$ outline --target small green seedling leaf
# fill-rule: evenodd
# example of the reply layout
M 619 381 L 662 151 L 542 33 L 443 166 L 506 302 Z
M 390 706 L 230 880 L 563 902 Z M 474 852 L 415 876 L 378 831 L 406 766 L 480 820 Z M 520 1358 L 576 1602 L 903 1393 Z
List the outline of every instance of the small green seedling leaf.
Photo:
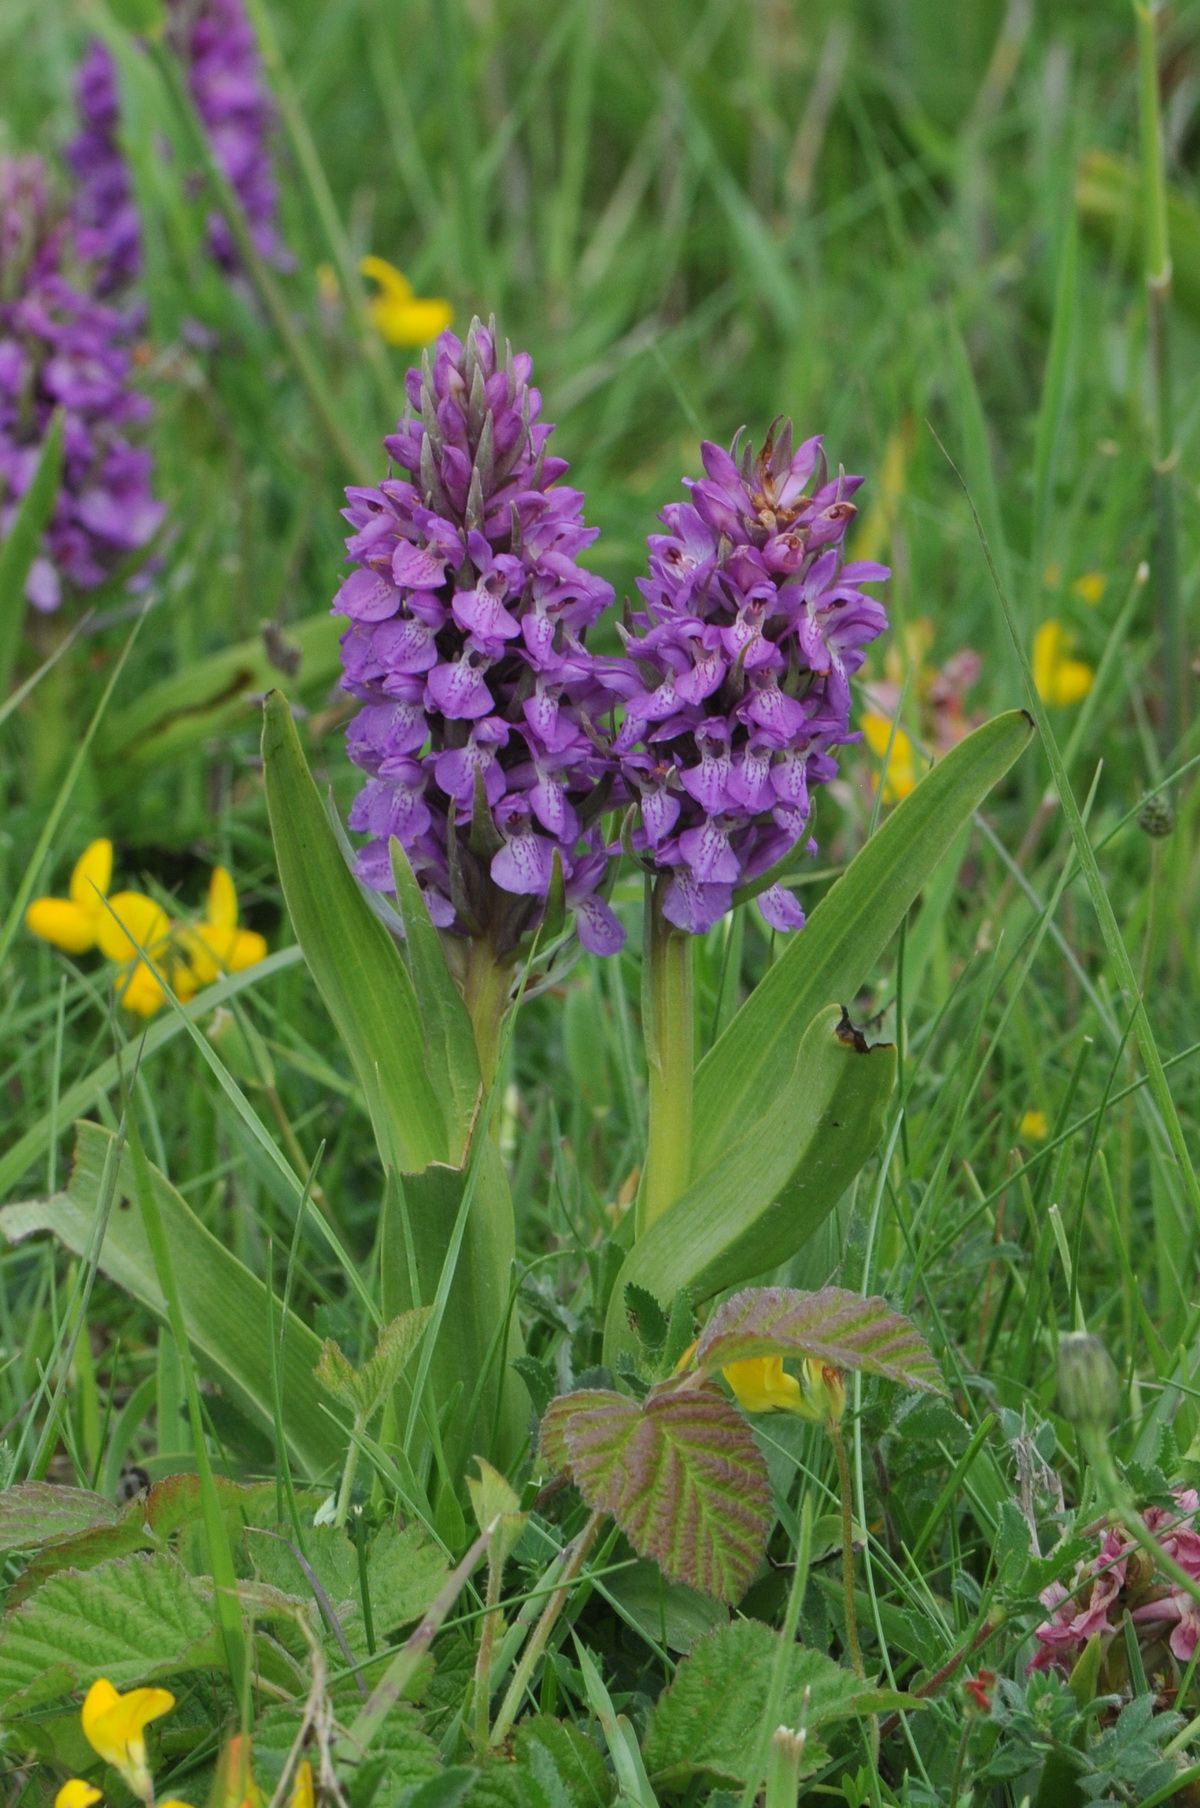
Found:
M 519 1498 L 505 1477 L 484 1458 L 477 1455 L 474 1459 L 479 1469 L 479 1479 L 467 1475 L 466 1480 L 474 1516 L 480 1533 L 495 1526 L 489 1550 L 489 1564 L 501 1567 L 517 1546 L 529 1515 L 521 1511 Z
M 333 1339 L 324 1341 L 314 1372 L 323 1386 L 350 1409 L 359 1427 L 365 1427 L 396 1386 L 415 1350 L 432 1312 L 431 1307 L 419 1307 L 400 1314 L 381 1330 L 372 1357 L 356 1371 Z

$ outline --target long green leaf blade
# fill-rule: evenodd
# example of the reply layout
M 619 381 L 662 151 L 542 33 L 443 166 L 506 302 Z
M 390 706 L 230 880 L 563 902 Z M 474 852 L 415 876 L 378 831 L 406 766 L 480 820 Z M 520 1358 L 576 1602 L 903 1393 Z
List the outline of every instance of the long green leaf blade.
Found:
M 1029 715 L 1020 710 L 1005 713 L 979 728 L 940 761 L 871 838 L 749 998 L 697 1069 L 695 1091 L 693 1177 L 702 1176 L 754 1119 L 762 1116 L 791 1073 L 795 1052 L 812 1018 L 824 1005 L 851 999 L 923 886 L 979 804 L 1027 745 L 1033 730 Z
M 267 802 L 282 887 L 296 932 L 314 979 L 354 1065 L 366 1099 L 383 1163 L 399 1172 L 421 1171 L 434 1161 L 447 1161 L 450 1151 L 445 1114 L 428 1076 L 424 1035 L 416 996 L 404 962 L 386 929 L 367 905 L 341 854 L 306 763 L 286 698 L 274 691 L 266 698 L 263 744 Z

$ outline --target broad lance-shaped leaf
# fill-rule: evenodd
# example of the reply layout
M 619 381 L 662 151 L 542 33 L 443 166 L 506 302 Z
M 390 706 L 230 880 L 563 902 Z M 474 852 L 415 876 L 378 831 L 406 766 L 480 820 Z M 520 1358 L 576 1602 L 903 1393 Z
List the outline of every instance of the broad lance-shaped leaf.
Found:
M 611 1513 L 639 1554 L 655 1558 L 669 1579 L 686 1582 L 732 1604 L 741 1598 L 764 1555 L 771 1516 L 771 1494 L 765 1463 L 744 1418 L 715 1383 L 667 1384 L 651 1390 L 642 1404 L 609 1390 L 588 1390 L 553 1401 L 543 1419 L 540 1446 L 544 1457 L 558 1468 L 563 1461 L 590 1508 Z
M 742 1133 L 636 1243 L 627 1256 L 611 1295 L 605 1331 L 604 1359 L 611 1367 L 622 1351 L 634 1352 L 636 1344 L 626 1308 L 626 1290 L 631 1284 L 652 1294 L 664 1308 L 685 1287 L 700 1299 L 745 1282 L 790 1258 L 834 1207 L 879 1142 L 895 1073 L 895 1050 L 889 1044 L 868 1048 L 860 1039 L 842 1032 L 842 1011 L 835 1004 L 817 1015 L 800 1041 L 792 1071 L 762 1116 L 743 1128 Z
M 383 1164 L 399 1172 L 416 1172 L 459 1153 L 451 1149 L 446 1115 L 430 1081 L 421 1017 L 411 979 L 392 938 L 363 899 L 357 882 L 347 869 L 305 761 L 287 700 L 277 691 L 267 696 L 262 743 L 267 803 L 280 877 L 292 922 L 315 981 L 353 1063 L 367 1102 Z
M 873 835 L 763 978 L 696 1070 L 692 1177 L 703 1177 L 748 1125 L 766 1113 L 792 1074 L 799 1043 L 816 1013 L 830 1003 L 852 999 L 930 875 L 980 803 L 1028 744 L 1033 725 L 1024 711 L 1011 711 L 982 726 L 942 758 Z
M 910 1319 L 892 1310 L 881 1296 L 865 1297 L 837 1286 L 809 1292 L 783 1287 L 748 1288 L 719 1305 L 696 1343 L 692 1361 L 696 1367 L 711 1372 L 734 1362 L 775 1355 L 807 1357 L 845 1369 L 857 1369 L 914 1388 L 946 1392 L 932 1352 Z
M 757 1619 L 741 1619 L 702 1637 L 660 1696 L 648 1722 L 642 1751 L 652 1782 L 669 1791 L 681 1791 L 699 1775 L 733 1788 L 763 1779 L 747 1776 L 760 1745 L 761 1719 L 779 1649 L 781 1635 Z M 836 1721 L 900 1706 L 917 1706 L 910 1696 L 877 1687 L 818 1652 L 796 1644 L 788 1654 L 788 1669 L 781 1710 L 785 1725 L 804 1724 L 811 1733 Z
M 129 767 L 156 767 L 216 734 L 248 729 L 256 718 L 263 693 L 275 686 L 293 697 L 326 691 L 341 670 L 340 623 L 325 609 L 288 627 L 285 637 L 298 659 L 294 675 L 279 671 L 261 634 L 198 660 L 189 661 L 177 672 L 144 690 L 105 720 L 97 735 L 97 763 L 101 785 L 128 784 Z
M 150 1170 L 172 1255 L 189 1340 L 202 1367 L 220 1381 L 237 1405 L 269 1434 L 274 1427 L 270 1356 L 265 1330 L 269 1317 L 265 1286 L 207 1229 L 168 1180 L 153 1165 Z M 78 1123 L 75 1156 L 68 1189 L 47 1199 L 9 1205 L 0 1212 L 0 1234 L 14 1244 L 35 1232 L 51 1230 L 71 1252 L 82 1256 L 90 1247 L 106 1154 L 114 1135 L 97 1124 Z M 313 1373 L 321 1345 L 310 1328 L 292 1312 L 280 1352 L 285 1434 L 302 1473 L 318 1478 L 345 1456 L 344 1440 L 327 1411 Z M 100 1270 L 161 1319 L 166 1310 L 139 1212 L 128 1203 L 138 1196 L 129 1151 L 125 1151 L 99 1262 Z
M 62 463 L 64 414 L 58 410 L 42 445 L 34 475 L 18 506 L 7 534 L 0 545 L 0 699 L 6 697 L 21 637 L 27 605 L 25 593 L 27 578 L 57 499 Z

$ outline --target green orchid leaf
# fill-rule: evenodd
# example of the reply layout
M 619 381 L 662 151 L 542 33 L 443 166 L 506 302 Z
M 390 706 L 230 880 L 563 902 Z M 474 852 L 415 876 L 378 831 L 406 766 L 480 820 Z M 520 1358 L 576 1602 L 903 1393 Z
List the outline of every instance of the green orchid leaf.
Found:
M 720 1304 L 696 1343 L 693 1360 L 696 1366 L 712 1372 L 729 1363 L 777 1355 L 807 1357 L 841 1368 L 861 1370 L 910 1387 L 946 1392 L 934 1358 L 923 1337 L 908 1318 L 892 1310 L 882 1297 L 866 1297 L 836 1286 L 809 1292 L 783 1287 L 748 1288 Z
M 97 737 L 100 763 L 115 781 L 126 782 L 129 767 L 154 768 L 218 734 L 249 728 L 263 693 L 275 685 L 292 697 L 326 690 L 340 672 L 340 622 L 323 611 L 288 627 L 287 637 L 296 665 L 292 675 L 280 671 L 262 634 L 195 661 L 150 687 L 108 718 Z
M 1020 710 L 1007 713 L 980 727 L 937 763 L 863 848 L 771 968 L 698 1067 L 695 1084 L 692 1176 L 697 1179 L 714 1166 L 751 1121 L 763 1117 L 790 1080 L 799 1044 L 816 1013 L 829 1003 L 852 998 L 921 890 L 978 805 L 1026 747 L 1033 731 L 1030 718 Z
M 409 967 L 425 1031 L 426 1046 L 435 1088 L 452 1118 L 455 1145 L 451 1151 L 452 1159 L 462 1161 L 480 1096 L 481 1076 L 471 1019 L 447 963 L 439 932 L 431 920 L 424 896 L 401 844 L 394 837 L 390 845 L 398 908 L 404 926 Z
M 266 697 L 263 748 L 267 803 L 281 882 L 296 933 L 317 986 L 351 1058 L 364 1093 L 384 1166 L 409 1173 L 450 1156 L 446 1114 L 431 1082 L 419 1006 L 407 968 L 393 940 L 363 898 L 357 881 L 346 867 L 306 763 L 287 700 L 277 690 Z
M 189 1341 L 203 1369 L 214 1376 L 253 1422 L 272 1435 L 274 1426 L 270 1355 L 264 1328 L 270 1321 L 265 1287 L 201 1222 L 184 1199 L 156 1168 L 149 1167 L 172 1256 Z M 295 1314 L 289 1313 L 280 1359 L 285 1436 L 300 1469 L 319 1478 L 345 1456 L 345 1441 L 329 1414 L 313 1373 L 321 1351 L 317 1337 Z M 72 1252 L 82 1257 L 88 1250 L 95 1221 L 106 1155 L 114 1133 L 83 1121 L 78 1125 L 75 1158 L 68 1189 L 47 1199 L 10 1205 L 0 1210 L 0 1233 L 12 1244 L 35 1232 L 50 1230 Z M 130 1203 L 138 1197 L 131 1156 L 126 1149 L 117 1177 L 115 1197 L 98 1263 L 102 1272 L 161 1319 L 166 1310 L 140 1214 Z
M 752 1279 L 790 1258 L 827 1217 L 880 1140 L 895 1073 L 895 1050 L 889 1045 L 867 1046 L 860 1037 L 845 1032 L 840 1007 L 830 1006 L 815 1018 L 800 1042 L 791 1071 L 765 1114 L 747 1126 L 725 1151 L 641 1237 L 626 1257 L 610 1298 L 605 1335 L 605 1361 L 613 1366 L 620 1352 L 636 1353 L 626 1309 L 627 1287 L 648 1289 L 665 1308 L 684 1287 L 698 1300 Z
M 27 605 L 25 591 L 30 570 L 57 500 L 62 463 L 64 415 L 57 411 L 41 447 L 34 475 L 19 504 L 7 534 L 0 546 L 0 700 L 7 694 L 20 643 Z
M 585 1390 L 553 1401 L 542 1421 L 541 1454 L 557 1468 L 565 1465 L 590 1508 L 611 1513 L 640 1556 L 654 1557 L 669 1580 L 684 1582 L 733 1605 L 740 1599 L 764 1556 L 771 1519 L 771 1494 L 765 1464 L 744 1417 L 717 1385 L 707 1382 L 657 1386 L 641 1404 L 609 1390 Z

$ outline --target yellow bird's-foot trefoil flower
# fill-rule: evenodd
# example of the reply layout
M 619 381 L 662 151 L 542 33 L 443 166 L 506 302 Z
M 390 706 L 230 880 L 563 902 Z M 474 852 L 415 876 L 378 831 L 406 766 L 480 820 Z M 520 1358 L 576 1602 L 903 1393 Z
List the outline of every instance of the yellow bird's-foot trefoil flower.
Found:
M 112 877 L 113 853 L 111 840 L 99 838 L 88 845 L 72 870 L 67 899 L 48 896 L 32 900 L 26 912 L 26 924 L 32 933 L 70 954 L 83 954 L 96 946 L 100 923 L 106 915 L 105 902 Z
M 1037 628 L 1033 643 L 1032 666 L 1035 685 L 1042 701 L 1056 705 L 1066 706 L 1079 702 L 1091 689 L 1094 679 L 1093 667 L 1071 656 L 1072 637 L 1061 621 L 1051 617 Z
M 99 1678 L 91 1686 L 83 1704 L 81 1715 L 83 1732 L 89 1743 L 101 1758 L 119 1772 L 135 1795 L 147 1803 L 153 1800 L 153 1784 L 148 1764 L 144 1732 L 147 1724 L 170 1710 L 175 1704 L 175 1697 L 166 1689 L 150 1687 L 136 1688 L 122 1695 L 106 1678 Z
M 1036 1109 L 1029 1109 L 1022 1116 L 1019 1126 L 1019 1135 L 1030 1140 L 1044 1140 L 1050 1131 L 1046 1112 Z
M 92 1805 L 101 1800 L 102 1792 L 93 1785 L 80 1778 L 70 1778 L 57 1792 L 54 1801 L 54 1808 L 92 1808 Z
M 806 1357 L 802 1364 L 802 1380 L 784 1371 L 782 1355 L 746 1359 L 726 1365 L 722 1371 L 740 1405 L 747 1411 L 757 1414 L 781 1409 L 815 1423 L 838 1422 L 843 1415 L 846 1397 L 843 1377 L 837 1367 Z
M 203 923 L 182 926 L 177 938 L 186 953 L 196 981 L 202 985 L 210 984 L 223 973 L 240 971 L 261 961 L 267 953 L 267 943 L 259 933 L 238 927 L 238 900 L 233 880 L 226 867 L 218 866 L 212 871 Z
M 398 346 L 419 346 L 430 342 L 449 326 L 453 317 L 453 308 L 445 298 L 416 298 L 410 282 L 399 270 L 385 259 L 373 255 L 362 257 L 359 265 L 360 271 L 379 285 L 379 292 L 367 301 L 367 312 L 370 322 L 385 341 Z

